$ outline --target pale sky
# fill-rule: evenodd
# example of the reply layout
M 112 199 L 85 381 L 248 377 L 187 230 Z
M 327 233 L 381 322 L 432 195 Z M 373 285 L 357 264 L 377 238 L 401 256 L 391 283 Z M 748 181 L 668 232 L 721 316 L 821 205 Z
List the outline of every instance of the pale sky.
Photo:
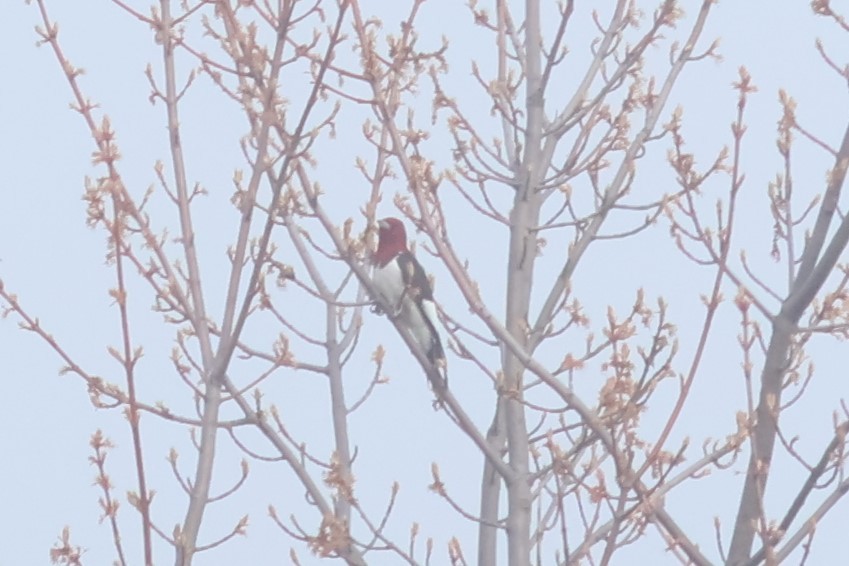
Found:
M 70 91 L 49 47 L 36 48 L 37 7 L 17 0 L 6 5 L 0 27 L 4 56 L 0 61 L 0 164 L 4 173 L 0 189 L 0 280 L 88 372 L 121 380 L 106 348 L 120 339 L 116 310 L 108 293 L 115 276 L 106 264 L 103 232 L 85 227 L 84 178 L 101 174 L 91 163 L 93 143 L 80 116 L 69 109 Z M 124 541 L 131 565 L 141 563 L 138 521 L 124 494 L 134 487 L 129 430 L 120 412 L 93 409 L 79 377 L 57 375 L 62 361 L 35 335 L 18 331 L 16 316 L 0 319 L 0 375 L 4 388 L 0 425 L 0 549 L 0 565 L 48 564 L 48 551 L 65 525 L 70 525 L 74 542 L 86 548 L 85 565 L 109 564 L 115 557 L 108 525 L 101 523 L 88 440 L 100 428 L 117 446 L 106 464 L 122 505 Z M 775 146 L 775 124 L 780 117 L 779 88 L 797 98 L 799 122 L 835 146 L 849 116 L 846 86 L 821 60 L 813 45 L 818 36 L 839 65 L 849 63 L 849 36 L 828 20 L 812 15 L 808 2 L 724 1 L 717 5 L 700 42 L 703 48 L 718 37 L 723 61 L 706 60 L 685 69 L 664 116 L 683 104 L 688 147 L 703 165 L 730 139 L 729 126 L 736 112 L 736 94 L 731 87 L 741 64 L 748 68 L 759 91 L 750 97 L 743 163 L 747 173 L 737 245 L 780 291 L 784 269 L 769 258 L 772 231 L 766 203 L 767 184 L 782 167 Z M 390 533 L 403 544 L 414 520 L 436 544 L 434 564 L 447 563 L 444 546 L 455 535 L 473 562 L 477 529 L 429 491 L 431 462 L 438 462 L 448 489 L 469 512 L 477 512 L 481 456 L 441 413 L 433 411 L 425 379 L 388 322 L 367 315 L 360 374 L 352 372 L 349 400 L 356 398 L 370 378 L 369 354 L 380 341 L 391 351 L 384 373 L 391 378 L 350 421 L 359 499 L 378 518 L 396 480 L 402 484 Z M 169 160 L 163 106 L 148 103 L 147 62 L 158 72 L 162 56 L 149 31 L 113 5 L 48 1 L 66 56 L 86 71 L 81 85 L 112 121 L 123 154 L 122 173 L 138 196 L 155 181 L 153 163 Z M 713 273 L 695 267 L 675 250 L 661 222 L 638 241 L 599 244 L 572 284 L 594 324 L 602 324 L 608 303 L 626 311 L 640 285 L 653 303 L 662 294 L 670 304 L 670 318 L 680 329 L 682 372 L 703 313 L 698 294 L 708 292 Z M 190 181 L 199 181 L 210 193 L 197 209 L 208 306 L 216 317 L 221 311 L 227 246 L 236 231 L 230 203 L 233 169 L 242 165 L 238 144 L 246 123 L 201 76 L 182 108 Z M 248 487 L 210 508 L 201 533 L 201 545 L 228 532 L 242 515 L 250 514 L 249 535 L 197 556 L 194 564 L 285 564 L 293 547 L 304 565 L 318 563 L 306 547 L 281 533 L 266 516 L 271 503 L 285 519 L 292 513 L 315 520 L 287 466 L 252 462 Z M 735 310 L 726 308 L 717 321 L 726 329 L 715 334 L 675 442 L 689 435 L 691 457 L 698 458 L 705 437 L 721 439 L 735 431 L 735 413 L 745 407 Z M 845 371 L 846 344 L 820 337 L 809 348 L 818 371 L 805 400 L 788 414 L 788 430 L 801 436 L 799 451 L 814 461 L 831 438 L 833 413 L 849 392 Z M 666 499 L 668 508 L 711 558 L 718 561 L 712 518 L 721 516 L 726 550 L 748 456 L 726 471 L 688 485 Z M 139 387 L 149 401 L 166 400 L 172 408 L 192 412 L 191 401 L 168 361 L 174 332 L 150 308 L 152 294 L 138 279 L 129 285 L 134 302 L 135 339 L 146 348 Z M 157 494 L 153 503 L 154 521 L 168 534 L 183 517 L 185 502 L 165 457 L 176 446 L 184 478 L 194 473 L 193 449 L 184 429 L 143 419 L 149 482 Z M 422 41 L 436 48 L 443 33 L 451 41 L 449 83 L 462 96 L 475 88 L 469 72 L 472 58 L 491 69 L 490 50 L 460 4 L 437 0 L 424 5 L 419 31 Z M 291 371 L 262 387 L 268 401 L 276 403 L 295 435 L 324 457 L 331 448 L 326 386 L 322 378 Z M 338 138 L 319 143 L 317 177 L 334 202 L 340 223 L 366 195 L 353 162 L 361 145 L 362 112 L 351 111 L 338 128 Z M 483 225 L 458 225 L 452 231 L 457 247 L 473 259 L 472 271 L 488 297 L 502 297 L 504 260 L 491 251 L 503 234 Z M 849 556 L 849 504 L 843 501 L 819 527 L 809 564 L 834 564 L 834 558 Z M 448 360 L 461 374 L 450 383 L 484 432 L 491 419 L 494 394 L 488 381 L 458 360 Z M 794 186 L 803 201 L 822 191 L 829 159 L 808 143 L 798 143 Z M 771 479 L 770 501 L 778 519 L 805 475 L 795 466 Z M 239 475 L 240 454 L 223 435 L 212 491 L 226 490 Z M 437 278 L 436 295 L 445 308 L 465 309 L 431 256 L 420 254 Z M 655 564 L 674 563 L 655 533 L 633 548 Z M 636 187 L 671 182 L 664 152 L 656 150 L 657 171 L 640 172 Z M 363 11 L 379 13 L 392 31 L 402 17 L 377 2 L 363 2 Z M 586 56 L 586 31 L 574 25 L 567 43 L 577 58 Z M 176 215 L 160 195 L 158 225 L 175 227 Z M 248 336 L 270 343 L 263 333 L 279 331 L 260 322 L 246 329 Z M 433 144 L 446 143 L 435 155 L 451 156 L 446 135 L 438 123 Z M 157 564 L 172 563 L 173 552 L 157 540 Z M 554 83 L 569 98 L 572 78 L 563 73 Z M 396 215 L 387 186 L 380 215 Z M 565 243 L 550 242 L 546 252 L 553 256 Z M 649 431 L 660 425 L 649 416 L 643 424 Z M 666 61 L 666 52 L 658 48 L 656 65 Z M 290 303 L 298 304 L 298 292 L 289 288 Z M 486 118 L 489 107 L 484 102 L 477 111 Z M 406 185 L 398 180 L 391 190 L 403 191 Z M 262 453 L 263 442 L 250 438 Z

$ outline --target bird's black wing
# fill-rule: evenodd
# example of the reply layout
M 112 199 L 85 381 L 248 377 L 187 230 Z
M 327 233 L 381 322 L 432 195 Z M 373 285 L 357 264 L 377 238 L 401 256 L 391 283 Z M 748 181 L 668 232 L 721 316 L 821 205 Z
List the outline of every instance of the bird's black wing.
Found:
M 420 298 L 433 301 L 433 295 L 429 280 L 424 270 L 420 264 L 410 252 L 402 252 L 397 257 L 404 284 L 413 300 Z
M 397 258 L 405 287 L 405 293 L 416 305 L 420 312 L 422 318 L 429 327 L 433 341 L 427 353 L 428 357 L 432 363 L 439 359 L 444 359 L 444 352 L 435 322 L 424 309 L 422 301 L 429 301 L 434 304 L 433 294 L 429 279 L 422 266 L 410 252 L 402 252 Z

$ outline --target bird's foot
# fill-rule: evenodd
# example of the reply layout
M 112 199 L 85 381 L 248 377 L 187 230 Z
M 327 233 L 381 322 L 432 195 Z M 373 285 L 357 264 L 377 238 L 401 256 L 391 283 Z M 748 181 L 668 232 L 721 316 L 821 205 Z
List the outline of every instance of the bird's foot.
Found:
M 379 303 L 375 302 L 369 308 L 370 312 L 374 314 L 381 315 L 387 314 L 390 318 L 395 319 L 401 314 L 402 310 L 402 305 L 400 304 L 394 309 L 388 312 Z

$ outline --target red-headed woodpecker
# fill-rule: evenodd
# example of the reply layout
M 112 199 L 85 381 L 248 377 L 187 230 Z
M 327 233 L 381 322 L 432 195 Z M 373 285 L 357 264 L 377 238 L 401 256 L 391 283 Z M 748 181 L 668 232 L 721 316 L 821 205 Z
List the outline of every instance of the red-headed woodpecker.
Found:
M 430 283 L 424 269 L 407 248 L 405 228 L 402 222 L 396 218 L 386 218 L 378 221 L 379 233 L 378 247 L 372 258 L 374 266 L 373 281 L 384 300 L 392 310 L 389 314 L 408 329 L 431 363 L 442 368 L 445 362 L 444 352 L 438 331 L 438 321 L 436 308 Z

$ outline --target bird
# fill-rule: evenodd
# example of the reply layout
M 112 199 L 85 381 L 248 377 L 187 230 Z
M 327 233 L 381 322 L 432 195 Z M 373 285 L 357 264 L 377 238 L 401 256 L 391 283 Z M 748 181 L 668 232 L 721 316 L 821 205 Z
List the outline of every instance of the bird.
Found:
M 373 269 L 372 279 L 377 291 L 381 294 L 384 301 L 393 310 L 389 314 L 407 329 L 433 366 L 445 368 L 445 355 L 438 329 L 438 318 L 431 285 L 426 272 L 407 247 L 406 231 L 403 223 L 398 218 L 388 217 L 378 221 L 378 246 L 372 257 Z

